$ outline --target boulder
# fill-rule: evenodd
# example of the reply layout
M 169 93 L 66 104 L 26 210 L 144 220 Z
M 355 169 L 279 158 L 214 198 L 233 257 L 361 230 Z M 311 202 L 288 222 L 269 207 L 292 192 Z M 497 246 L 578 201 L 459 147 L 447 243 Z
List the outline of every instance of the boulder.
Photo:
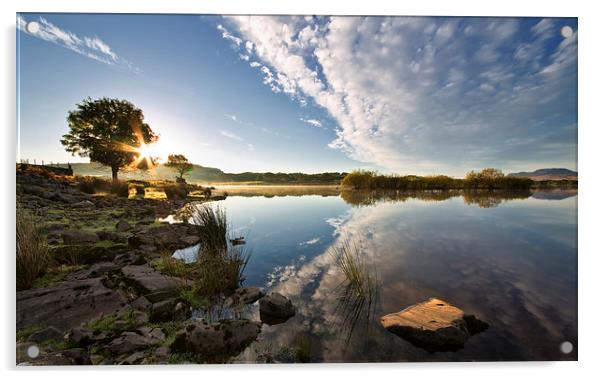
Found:
M 122 268 L 123 277 L 126 282 L 138 290 L 143 294 L 147 294 L 157 292 L 168 291 L 175 292 L 179 288 L 185 284 L 184 280 L 177 278 L 164 275 L 156 271 L 148 265 L 129 265 Z
M 460 309 L 443 300 L 436 298 L 431 298 L 426 301 L 416 304 L 398 312 L 381 317 L 381 323 L 384 328 L 417 346 L 429 351 L 455 351 L 462 347 L 469 337 L 486 329 L 489 325 L 472 315 L 467 315 Z
M 114 263 L 120 266 L 133 265 L 142 265 L 148 262 L 147 261 L 142 254 L 136 252 L 131 251 L 129 252 L 118 255 L 113 259 L 113 263 Z
M 261 321 L 269 325 L 273 325 L 283 323 L 291 317 L 295 315 L 295 308 L 290 300 L 279 293 L 273 292 L 259 300 Z
M 133 332 L 123 332 L 120 336 L 112 341 L 107 345 L 107 349 L 115 355 L 119 355 L 129 353 L 140 350 L 144 350 L 150 346 L 152 341 L 148 338 L 137 333 Z
M 29 336 L 28 341 L 31 342 L 40 343 L 45 341 L 54 340 L 59 340 L 63 338 L 63 332 L 54 327 L 50 326 L 34 333 Z
M 244 287 L 242 288 L 238 288 L 231 297 L 233 304 L 251 304 L 263 297 L 265 294 L 260 288 L 256 287 Z
M 65 244 L 70 245 L 77 245 L 91 243 L 95 243 L 99 241 L 99 237 L 96 233 L 92 233 L 75 230 L 67 230 L 62 232 L 61 233 L 62 237 Z
M 111 290 L 103 285 L 101 277 L 89 279 L 66 281 L 43 288 L 26 290 L 17 292 L 16 299 L 16 321 L 18 329 L 36 325 L 45 325 L 52 326 L 62 331 L 70 329 L 94 318 L 101 314 L 106 315 L 117 314 L 124 310 L 127 305 L 127 299 L 120 292 Z
M 122 219 L 116 225 L 116 230 L 119 232 L 125 232 L 131 229 L 132 229 L 132 227 L 127 221 Z
M 185 330 L 179 333 L 171 346 L 171 351 L 184 352 L 192 352 L 206 357 L 219 356 L 231 356 L 239 354 L 248 345 L 256 339 L 261 330 L 261 324 L 250 320 L 224 320 L 216 323 L 208 324 L 202 322 L 198 322 L 188 325 Z
M 153 304 L 151 308 L 150 317 L 150 321 L 156 323 L 160 322 L 175 321 L 181 321 L 187 319 L 190 315 L 190 308 L 183 305 L 183 303 L 179 302 L 174 298 L 164 300 Z

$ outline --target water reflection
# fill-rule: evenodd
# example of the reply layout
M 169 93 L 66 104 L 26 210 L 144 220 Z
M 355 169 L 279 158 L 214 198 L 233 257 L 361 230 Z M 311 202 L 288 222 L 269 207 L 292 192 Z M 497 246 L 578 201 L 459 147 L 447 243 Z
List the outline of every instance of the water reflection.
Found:
M 577 347 L 577 254 L 576 193 L 504 193 L 467 193 L 447 191 L 409 194 L 341 193 L 340 197 L 332 196 L 274 197 L 230 197 L 223 203 L 235 228 L 246 231 L 248 247 L 253 249 L 254 255 L 247 268 L 245 284 L 263 286 L 268 291 L 277 291 L 290 298 L 297 308 L 297 314 L 283 325 L 264 326 L 258 340 L 237 357 L 238 361 L 251 362 L 275 359 L 279 361 L 346 362 L 493 360 L 551 360 L 576 359 L 577 349 L 568 355 L 561 353 L 558 346 L 567 340 Z M 470 338 L 461 351 L 429 353 L 380 328 L 378 320 L 381 315 L 395 312 L 430 297 L 440 297 L 490 323 L 489 330 Z M 361 253 L 365 263 L 378 273 L 378 302 L 370 302 L 357 297 L 358 291 L 345 286 L 348 279 L 332 255 L 331 248 L 350 240 L 361 241 Z M 355 325 L 344 323 L 357 318 Z M 373 311 L 365 311 L 368 302 Z

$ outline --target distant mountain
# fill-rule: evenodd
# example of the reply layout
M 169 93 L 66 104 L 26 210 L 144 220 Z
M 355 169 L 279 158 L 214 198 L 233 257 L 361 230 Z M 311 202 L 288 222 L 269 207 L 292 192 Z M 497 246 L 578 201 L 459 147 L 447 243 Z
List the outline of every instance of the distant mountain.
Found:
M 293 184 L 339 184 L 346 174 L 337 172 L 313 174 L 297 173 L 255 173 L 251 172 L 239 173 L 226 173 L 217 168 L 194 165 L 192 171 L 185 176 L 186 180 L 191 183 L 223 183 L 227 182 L 240 183 Z M 119 177 L 123 179 L 156 180 L 175 180 L 176 174 L 173 170 L 163 165 L 158 165 L 154 170 L 147 172 L 137 171 L 124 171 L 119 173 Z M 110 178 L 111 174 L 110 168 L 95 163 L 71 163 L 75 175 L 88 176 L 100 176 Z M 61 163 L 62 168 L 67 166 Z
M 520 177 L 527 177 L 537 181 L 546 180 L 578 180 L 578 173 L 574 171 L 564 168 L 548 168 L 544 169 L 540 169 L 530 172 L 525 172 L 511 173 L 507 176 Z

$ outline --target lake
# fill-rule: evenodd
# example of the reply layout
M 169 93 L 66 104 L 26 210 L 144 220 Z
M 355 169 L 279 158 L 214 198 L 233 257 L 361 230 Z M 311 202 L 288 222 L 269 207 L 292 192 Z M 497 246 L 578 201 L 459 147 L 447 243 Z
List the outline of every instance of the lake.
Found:
M 274 196 L 231 196 L 218 204 L 226 210 L 233 229 L 233 237 L 244 236 L 251 257 L 245 272 L 245 286 L 260 286 L 269 291 L 277 291 L 291 299 L 298 313 L 285 323 L 272 326 L 264 325 L 258 340 L 235 359 L 241 362 L 254 362 L 268 354 L 284 362 L 301 350 L 311 362 L 462 361 L 533 360 L 575 360 L 577 354 L 577 192 L 555 191 L 517 194 L 433 192 L 408 194 L 346 193 L 340 195 Z M 380 316 L 398 311 L 431 297 L 442 298 L 491 324 L 487 330 L 470 338 L 460 351 L 429 353 L 384 330 L 379 323 Z M 341 305 L 341 289 L 345 279 L 333 256 L 332 248 L 346 241 L 355 245 L 377 277 L 378 297 L 374 307 L 359 310 L 356 317 L 349 317 L 350 310 Z M 565 340 L 576 346 L 570 354 L 561 353 L 559 346 Z M 247 311 L 248 317 L 259 319 L 258 308 L 256 304 Z

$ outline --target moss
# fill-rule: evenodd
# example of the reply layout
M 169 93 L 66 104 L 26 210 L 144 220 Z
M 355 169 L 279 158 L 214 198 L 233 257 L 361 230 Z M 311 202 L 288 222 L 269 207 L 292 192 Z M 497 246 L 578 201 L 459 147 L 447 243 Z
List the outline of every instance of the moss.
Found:
M 104 317 L 100 319 L 91 321 L 86 324 L 87 327 L 95 331 L 105 331 L 120 332 L 135 329 L 138 325 L 136 321 L 133 317 L 133 312 L 128 312 L 122 315 L 112 315 Z
M 17 330 L 16 335 L 16 341 L 21 342 L 26 340 L 30 337 L 29 336 L 43 329 L 43 327 L 38 325 L 33 325 L 35 326 L 31 326 Z
M 75 271 L 81 270 L 87 267 L 84 265 L 61 265 L 51 269 L 43 276 L 35 280 L 32 288 L 43 288 L 55 283 L 65 281 L 67 275 Z
M 185 277 L 188 271 L 188 269 L 185 263 L 168 255 L 164 255 L 161 257 L 156 259 L 151 262 L 151 266 L 157 271 L 170 276 L 181 277 Z

